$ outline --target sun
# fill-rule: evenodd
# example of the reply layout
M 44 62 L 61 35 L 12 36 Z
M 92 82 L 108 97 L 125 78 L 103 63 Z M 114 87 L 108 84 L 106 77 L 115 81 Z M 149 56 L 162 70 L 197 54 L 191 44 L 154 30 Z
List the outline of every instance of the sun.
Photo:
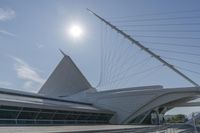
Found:
M 77 25 L 73 25 L 71 26 L 70 26 L 69 30 L 69 34 L 74 38 L 79 38 L 83 35 L 83 31 L 81 27 L 82 26 Z

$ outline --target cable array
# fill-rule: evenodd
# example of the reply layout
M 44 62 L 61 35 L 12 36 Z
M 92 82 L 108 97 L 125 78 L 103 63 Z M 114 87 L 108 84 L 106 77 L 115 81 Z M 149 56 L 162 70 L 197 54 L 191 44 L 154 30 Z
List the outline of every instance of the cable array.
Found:
M 173 11 L 165 12 L 161 12 L 157 13 L 159 12 L 151 13 L 139 14 L 128 16 L 112 17 L 106 18 L 109 19 L 113 20 L 128 19 L 126 18 L 130 19 L 128 18 L 142 17 L 146 17 L 159 16 L 168 15 L 172 15 L 177 14 L 175 15 L 179 14 L 177 15 L 188 13 L 186 14 L 196 13 L 200 13 L 200 10 L 198 9 L 193 9 L 191 10 L 183 10 Z
M 181 66 L 180 68 L 180 63 L 184 63 L 188 65 L 200 66 L 199 60 L 200 52 L 199 38 L 200 32 L 200 15 L 199 17 L 200 10 L 185 10 L 183 11 L 175 11 L 169 12 L 148 14 L 136 15 L 138 17 L 129 16 L 114 18 L 110 18 L 109 22 L 113 23 L 116 27 L 124 31 L 151 50 L 158 54 L 162 59 L 166 59 L 169 63 L 173 62 L 173 66 L 178 69 L 182 70 L 199 75 L 200 73 L 200 69 L 186 69 Z M 101 46 L 102 50 L 101 65 L 101 74 L 99 83 L 97 87 L 101 87 L 103 86 L 117 88 L 124 87 L 125 84 L 140 82 L 145 79 L 159 72 L 166 68 L 165 65 L 157 63 L 152 57 L 148 55 L 139 48 L 132 45 L 123 37 L 118 33 L 114 32 L 112 28 L 111 28 L 105 24 L 103 25 Z M 170 55 L 174 55 L 173 57 L 168 56 Z
M 99 83 L 96 87 L 106 86 L 110 86 L 108 87 L 114 86 L 114 88 L 120 88 L 119 84 L 123 81 L 129 81 L 130 79 L 137 78 L 139 76 L 149 72 L 150 71 L 154 70 L 163 65 L 161 64 L 158 65 L 151 62 L 153 59 L 152 57 L 146 54 L 140 49 L 136 47 L 131 46 L 127 40 L 123 37 L 117 33 L 114 32 L 105 25 L 102 31 L 104 31 L 101 35 L 101 49 L 102 47 L 101 54 L 102 54 L 101 59 L 101 70 Z

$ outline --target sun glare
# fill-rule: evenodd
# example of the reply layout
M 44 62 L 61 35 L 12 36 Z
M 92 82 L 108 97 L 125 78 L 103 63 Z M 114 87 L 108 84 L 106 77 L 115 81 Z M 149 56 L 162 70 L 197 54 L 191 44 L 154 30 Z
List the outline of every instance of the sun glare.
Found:
M 74 38 L 80 38 L 81 37 L 83 33 L 82 28 L 78 25 L 72 25 L 69 30 L 69 34 Z

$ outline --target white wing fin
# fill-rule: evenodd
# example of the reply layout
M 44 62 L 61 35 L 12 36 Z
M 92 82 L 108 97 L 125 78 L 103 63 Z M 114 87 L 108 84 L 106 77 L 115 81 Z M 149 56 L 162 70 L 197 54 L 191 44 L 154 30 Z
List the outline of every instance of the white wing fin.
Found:
M 44 94 L 44 95 L 56 97 L 63 96 L 70 96 L 79 92 L 89 89 L 93 88 L 84 76 L 76 66 L 70 57 L 66 55 L 61 51 L 61 52 L 64 56 L 63 58 L 50 76 L 41 88 L 39 92 L 40 94 Z

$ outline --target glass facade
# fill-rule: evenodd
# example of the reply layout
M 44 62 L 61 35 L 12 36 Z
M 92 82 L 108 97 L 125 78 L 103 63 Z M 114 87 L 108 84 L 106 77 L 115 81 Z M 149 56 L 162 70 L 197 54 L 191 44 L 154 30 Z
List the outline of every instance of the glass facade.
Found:
M 8 106 L 0 105 L 0 124 L 8 125 L 9 124 L 28 125 L 34 125 L 46 124 L 44 125 L 51 124 L 104 124 L 109 123 L 109 121 L 111 118 L 113 114 L 103 113 L 84 112 L 74 111 L 50 110 L 52 109 L 31 108 L 24 107 Z

